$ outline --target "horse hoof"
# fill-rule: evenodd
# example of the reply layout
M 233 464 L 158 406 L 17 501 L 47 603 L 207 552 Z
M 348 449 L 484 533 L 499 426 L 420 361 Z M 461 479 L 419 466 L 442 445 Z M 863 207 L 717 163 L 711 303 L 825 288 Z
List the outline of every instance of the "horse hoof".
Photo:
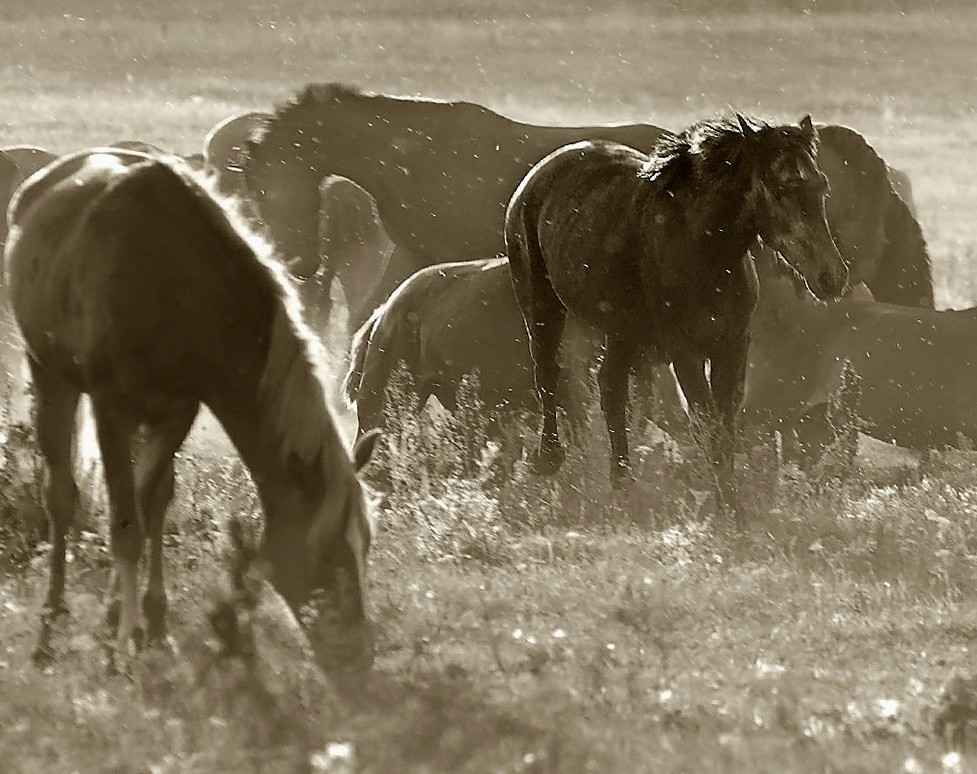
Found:
M 554 447 L 546 449 L 540 449 L 532 454 L 529 461 L 531 470 L 535 475 L 547 476 L 555 474 L 563 464 L 565 457 L 565 453 L 562 447 Z
M 624 469 L 622 470 L 612 471 L 611 480 L 610 478 L 611 484 L 613 490 L 619 492 L 625 489 L 635 481 L 629 469 Z
M 35 667 L 42 670 L 52 665 L 55 661 L 55 655 L 53 649 L 47 644 L 38 644 L 32 654 L 32 661 Z
M 121 603 L 118 599 L 114 599 L 106 606 L 105 617 L 105 623 L 109 630 L 114 633 L 118 630 L 120 618 Z
M 174 652 L 173 644 L 167 635 L 165 626 L 158 628 L 150 626 L 147 630 L 143 643 L 143 647 L 148 650 L 152 650 L 165 653 L 170 652 Z

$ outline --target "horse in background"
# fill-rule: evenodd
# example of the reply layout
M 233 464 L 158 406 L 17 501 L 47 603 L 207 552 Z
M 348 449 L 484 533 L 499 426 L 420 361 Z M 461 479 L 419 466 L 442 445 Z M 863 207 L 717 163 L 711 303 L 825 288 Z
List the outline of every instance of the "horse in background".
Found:
M 279 106 L 248 144 L 245 177 L 270 235 L 284 255 L 308 277 L 317 265 L 318 185 L 326 175 L 340 175 L 356 182 L 372 195 L 391 239 L 414 255 L 417 269 L 440 262 L 493 257 L 504 252 L 502 232 L 505 208 L 515 188 L 533 165 L 549 152 L 570 142 L 586 139 L 616 140 L 646 152 L 668 131 L 646 124 L 575 127 L 536 126 L 511 120 L 475 103 L 403 98 L 361 92 L 345 85 L 313 83 Z M 880 300 L 932 307 L 932 272 L 920 227 L 890 184 L 885 163 L 859 133 L 843 126 L 819 126 L 818 164 L 829 179 L 831 191 L 825 205 L 830 230 L 855 279 L 866 282 Z
M 808 459 L 818 456 L 831 436 L 827 415 L 829 399 L 840 388 L 846 360 L 861 380 L 861 393 L 857 413 L 864 433 L 879 440 L 918 450 L 960 446 L 960 438 L 977 439 L 977 406 L 972 397 L 977 376 L 977 309 L 938 311 L 878 303 L 865 295 L 848 297 L 829 305 L 812 303 L 793 278 L 780 270 L 773 258 L 760 255 L 757 262 L 761 285 L 760 301 L 754 318 L 743 422 L 758 428 L 779 429 L 787 436 L 796 434 Z
M 0 148 L 3 153 L 17 165 L 24 179 L 26 179 L 58 158 L 57 154 L 40 147 L 31 145 L 13 145 Z
M 887 175 L 893 191 L 906 205 L 913 217 L 917 219 L 917 209 L 914 197 L 911 179 L 907 172 L 887 165 Z
M 489 434 L 497 437 L 511 417 L 538 410 L 525 328 L 513 292 L 506 258 L 438 264 L 417 272 L 400 285 L 355 334 L 351 350 L 351 362 L 341 387 L 347 406 L 356 409 L 359 435 L 383 426 L 389 382 L 401 362 L 412 376 L 414 396 L 420 409 L 432 395 L 449 411 L 456 411 L 456 394 L 464 376 L 478 372 L 477 397 L 490 415 Z M 560 384 L 561 398 L 571 422 L 585 421 L 587 367 L 597 341 L 582 326 L 574 327 L 563 353 L 568 372 Z
M 272 239 L 289 260 L 305 268 L 316 263 L 319 182 L 328 174 L 351 178 L 374 197 L 383 223 L 395 243 L 408 249 L 417 261 L 412 270 L 459 257 L 490 258 L 502 252 L 501 232 L 505 205 L 519 180 L 537 160 L 556 147 L 584 137 L 604 137 L 649 148 L 664 131 L 654 126 L 635 124 L 588 127 L 547 127 L 518 123 L 474 103 L 395 98 L 382 95 L 368 95 L 338 84 L 309 85 L 298 97 L 280 106 L 249 141 L 245 177 Z
M 290 272 L 302 281 L 300 290 L 306 311 L 316 331 L 321 334 L 325 331 L 331 309 L 330 293 L 333 279 L 338 278 L 347 300 L 349 330 L 355 331 L 400 282 L 416 270 L 418 264 L 408 250 L 394 245 L 379 218 L 374 198 L 353 182 L 340 176 L 327 175 L 319 182 L 317 209 L 317 249 L 309 261 L 288 261 Z M 211 129 L 204 142 L 205 166 L 216 174 L 220 190 L 225 194 L 238 196 L 251 202 L 243 173 L 249 137 L 273 116 L 256 110 L 227 117 Z
M 379 305 L 405 280 L 413 273 L 416 261 L 409 251 L 394 244 L 390 239 L 378 215 L 373 197 L 353 181 L 337 176 L 327 176 L 320 185 L 319 265 L 314 275 L 300 284 L 300 294 L 314 329 L 321 334 L 326 330 L 331 306 L 330 295 L 333 278 L 337 279 L 345 295 L 348 314 L 347 325 L 350 335 L 361 327 Z
M 174 489 L 174 458 L 203 402 L 214 412 L 251 472 L 266 516 L 261 551 L 270 566 L 271 582 L 296 614 L 308 621 L 310 638 L 322 665 L 365 663 L 372 651 L 364 604 L 365 564 L 371 529 L 363 493 L 354 472 L 368 459 L 374 437 L 359 442 L 352 461 L 343 444 L 313 365 L 313 340 L 301 319 L 295 292 L 265 245 L 253 238 L 235 215 L 179 161 L 114 149 L 97 149 L 62 158 L 20 189 L 10 207 L 11 234 L 6 247 L 6 275 L 15 317 L 25 339 L 37 402 L 36 432 L 49 472 L 47 503 L 51 524 L 50 581 L 35 658 L 42 662 L 51 658 L 51 622 L 64 608 L 66 534 L 78 499 L 70 455 L 77 403 L 82 392 L 91 398 L 109 497 L 114 580 L 109 618 L 117 621 L 116 648 L 125 648 L 140 630 L 137 610 L 138 566 L 145 539 L 149 539 L 148 585 L 142 602 L 148 642 L 164 639 L 166 602 L 162 561 L 163 518 Z M 143 434 L 133 469 L 134 435 Z
M 558 355 L 567 315 L 578 317 L 606 335 L 598 385 L 611 447 L 611 478 L 619 483 L 630 467 L 625 415 L 629 375 L 641 352 L 673 365 L 697 432 L 710 454 L 722 503 L 737 510 L 733 463 L 737 415 L 742 404 L 749 339 L 749 322 L 758 298 L 757 274 L 747 251 L 759 237 L 786 256 L 815 296 L 834 299 L 846 288 L 849 273 L 828 229 L 824 206 L 827 180 L 816 164 L 818 133 L 808 116 L 798 126 L 754 123 L 738 115 L 736 122 L 707 120 L 660 142 L 650 156 L 618 143 L 585 141 L 560 148 L 538 163 L 515 191 L 506 213 L 505 240 L 515 295 L 526 324 L 542 416 L 539 446 L 531 461 L 537 473 L 550 474 L 558 470 L 565 456 L 557 425 L 557 387 L 561 371 Z
M 226 195 L 243 195 L 247 189 L 243 174 L 248 140 L 252 133 L 266 121 L 271 118 L 271 114 L 259 111 L 249 111 L 226 117 L 216 124 L 206 135 L 203 146 L 204 166 L 215 173 L 220 191 Z

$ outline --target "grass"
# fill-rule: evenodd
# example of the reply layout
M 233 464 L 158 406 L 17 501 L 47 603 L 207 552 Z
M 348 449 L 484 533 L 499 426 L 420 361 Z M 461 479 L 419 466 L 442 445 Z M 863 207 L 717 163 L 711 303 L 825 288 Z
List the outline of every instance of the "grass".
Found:
M 128 678 L 106 675 L 98 591 L 105 586 L 108 562 L 103 539 L 84 532 L 71 549 L 71 616 L 59 638 L 59 661 L 45 673 L 28 666 L 44 578 L 43 544 L 9 570 L 0 588 L 0 623 L 6 635 L 0 658 L 0 755 L 10 770 L 146 771 L 295 770 L 358 771 L 897 771 L 910 762 L 936 772 L 950 746 L 932 731 L 944 685 L 957 673 L 968 676 L 977 617 L 967 600 L 977 579 L 977 486 L 970 457 L 937 456 L 917 485 L 875 486 L 867 475 L 817 491 L 795 472 L 777 473 L 761 449 L 745 458 L 744 495 L 752 518 L 744 534 L 699 514 L 681 486 L 668 486 L 679 471 L 648 455 L 635 489 L 621 496 L 607 490 L 601 434 L 574 452 L 555 482 L 531 478 L 520 462 L 501 488 L 484 488 L 484 465 L 463 478 L 463 459 L 445 419 L 426 415 L 393 439 L 425 449 L 411 477 L 395 465 L 370 564 L 371 607 L 378 629 L 375 673 L 354 688 L 328 685 L 311 675 L 308 657 L 280 619 L 270 619 L 260 639 L 262 690 L 231 662 L 203 673 L 215 650 L 207 615 L 224 592 L 225 513 L 257 514 L 243 470 L 191 454 L 180 459 L 180 491 L 170 520 L 168 573 L 174 652 L 141 654 Z
M 72 553 L 68 599 L 72 614 L 59 638 L 60 659 L 47 673 L 29 666 L 46 575 L 36 462 L 27 433 L 5 414 L 0 497 L 0 755 L 4 771 L 450 771 L 454 772 L 687 771 L 964 771 L 974 760 L 943 757 L 958 745 L 933 732 L 943 686 L 956 674 L 970 675 L 977 616 L 968 601 L 977 582 L 977 483 L 971 455 L 938 455 L 918 474 L 867 466 L 855 480 L 819 487 L 772 464 L 767 451 L 744 456 L 742 479 L 751 522 L 742 535 L 707 517 L 687 491 L 697 469 L 644 456 L 637 486 L 624 496 L 608 490 L 603 434 L 597 432 L 551 483 L 534 480 L 518 462 L 499 489 L 482 486 L 494 463 L 463 464 L 455 434 L 475 421 L 407 423 L 394 441 L 413 451 L 393 464 L 370 567 L 370 608 L 378 628 L 377 668 L 355 691 L 324 683 L 306 670 L 302 647 L 281 616 L 262 623 L 260 686 L 237 663 L 222 662 L 200 677 L 218 647 L 207 615 L 226 592 L 226 514 L 243 514 L 258 524 L 253 492 L 244 472 L 198 436 L 180 462 L 178 498 L 169 517 L 167 578 L 174 652 L 141 654 L 128 678 L 106 674 L 99 598 L 108 574 L 102 498 L 95 484 Z M 934 261 L 940 304 L 958 306 L 977 300 L 973 266 L 974 38 L 977 15 L 963 3 L 904 14 L 839 0 L 822 12 L 733 13 L 729 2 L 692 16 L 668 4 L 612 4 L 587 13 L 578 2 L 476 3 L 201 2 L 52 4 L 7 0 L 0 9 L 0 143 L 31 142 L 61 151 L 124 138 L 140 138 L 183 152 L 197 149 L 208 127 L 235 110 L 268 106 L 309 80 L 342 80 L 381 90 L 477 100 L 518 118 L 558 122 L 649 120 L 675 127 L 728 106 L 793 118 L 805 113 L 859 127 L 891 163 L 909 170 Z

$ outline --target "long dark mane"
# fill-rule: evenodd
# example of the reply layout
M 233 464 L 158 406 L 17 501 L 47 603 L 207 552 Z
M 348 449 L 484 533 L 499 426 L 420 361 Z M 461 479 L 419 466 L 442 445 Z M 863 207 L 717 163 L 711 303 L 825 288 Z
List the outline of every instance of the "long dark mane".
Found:
M 395 103 L 431 105 L 440 105 L 453 110 L 462 109 L 474 110 L 489 115 L 498 115 L 483 106 L 464 101 L 454 101 L 425 97 L 389 95 L 364 90 L 353 85 L 339 82 L 311 83 L 294 95 L 277 103 L 270 116 L 258 122 L 252 132 L 247 144 L 246 156 L 251 157 L 256 149 L 276 127 L 287 127 L 309 112 L 321 111 L 327 106 L 345 102 L 381 99 L 388 103 Z
M 886 163 L 862 134 L 852 128 L 840 125 L 819 126 L 821 139 L 857 173 L 849 176 L 858 188 L 852 194 L 863 203 L 875 202 L 882 212 L 876 212 L 881 228 L 881 242 L 875 242 L 867 257 L 867 261 L 877 261 L 873 276 L 866 278 L 879 300 L 897 304 L 932 308 L 934 304 L 931 261 L 921 226 L 909 207 L 892 188 Z
M 655 186 L 658 194 L 674 198 L 694 194 L 701 203 L 704 196 L 707 202 L 696 210 L 706 214 L 744 204 L 742 192 L 749 190 L 752 174 L 757 167 L 769 164 L 778 156 L 806 154 L 816 155 L 816 145 L 799 128 L 786 126 L 773 127 L 764 122 L 751 119 L 747 125 L 753 132 L 766 134 L 775 141 L 751 142 L 738 119 L 715 119 L 696 122 L 678 135 L 664 134 L 652 151 L 640 175 Z
M 909 207 L 890 186 L 884 214 L 884 247 L 880 262 L 886 270 L 883 274 L 879 295 L 889 295 L 897 303 L 905 305 L 915 305 L 934 308 L 934 295 L 931 260 L 921 226 Z

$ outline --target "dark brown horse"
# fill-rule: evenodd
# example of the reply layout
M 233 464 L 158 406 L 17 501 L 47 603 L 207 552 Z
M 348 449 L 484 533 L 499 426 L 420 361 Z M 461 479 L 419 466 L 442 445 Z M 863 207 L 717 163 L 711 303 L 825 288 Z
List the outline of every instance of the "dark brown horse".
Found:
M 765 428 L 781 429 L 787 433 L 799 431 L 813 453 L 828 435 L 824 415 L 828 399 L 839 388 L 845 360 L 851 363 L 862 382 L 858 413 L 866 433 L 878 439 L 921 450 L 957 445 L 961 436 L 977 440 L 977 405 L 972 396 L 977 378 L 977 309 L 938 311 L 898 306 L 852 297 L 830 305 L 814 304 L 799 291 L 793 278 L 783 274 L 766 255 L 756 260 L 763 290 L 754 318 L 743 422 Z
M 47 500 L 51 521 L 51 574 L 37 657 L 50 658 L 50 618 L 64 609 L 65 539 L 77 498 L 70 453 L 79 394 L 88 393 L 95 416 L 111 508 L 111 543 L 114 560 L 118 646 L 126 646 L 137 629 L 138 562 L 149 537 L 148 585 L 142 602 L 150 642 L 165 635 L 165 598 L 162 561 L 162 521 L 174 487 L 173 459 L 203 402 L 221 422 L 252 474 L 266 517 L 262 549 L 271 569 L 271 581 L 293 610 L 311 622 L 311 639 L 324 664 L 332 664 L 335 649 L 361 661 L 368 653 L 368 630 L 363 601 L 365 560 L 371 527 L 355 469 L 366 461 L 373 439 L 357 447 L 355 465 L 345 450 L 312 364 L 311 339 L 300 319 L 297 300 L 280 267 L 227 209 L 181 163 L 113 149 L 98 149 L 63 158 L 21 189 L 11 206 L 11 233 L 6 252 L 7 277 L 15 316 L 25 338 L 37 399 L 37 438 L 50 470 Z M 134 434 L 143 434 L 133 471 Z
M 552 473 L 561 465 L 564 453 L 556 423 L 556 391 L 560 370 L 558 355 L 567 314 L 577 316 L 605 334 L 605 349 L 598 382 L 611 445 L 612 478 L 617 481 L 630 465 L 625 419 L 629 374 L 642 348 L 673 365 L 697 428 L 717 434 L 708 444 L 723 502 L 735 506 L 733 462 L 736 417 L 742 402 L 751 317 L 759 290 L 749 249 L 758 237 L 785 256 L 819 298 L 833 298 L 843 291 L 849 274 L 828 230 L 823 205 L 828 183 L 815 162 L 818 136 L 808 116 L 797 126 L 754 125 L 739 115 L 736 122 L 702 122 L 675 137 L 664 137 L 650 157 L 621 144 L 585 141 L 559 149 L 538 163 L 515 191 L 506 213 L 505 239 L 515 294 L 526 323 L 543 417 L 539 448 L 532 461 L 538 473 Z
M 647 152 L 666 131 L 644 124 L 573 127 L 536 126 L 513 121 L 475 103 L 400 98 L 366 93 L 337 84 L 310 85 L 281 106 L 249 145 L 245 175 L 270 236 L 301 276 L 310 276 L 317 268 L 318 185 L 327 174 L 341 175 L 355 181 L 374 196 L 385 227 L 395 243 L 410 250 L 417 261 L 415 269 L 440 262 L 493 257 L 503 252 L 503 210 L 522 177 L 546 154 L 567 143 L 588 138 L 617 141 Z M 829 227 L 855 278 L 869 284 L 878 299 L 911 305 L 933 306 L 930 265 L 918 224 L 889 185 L 885 163 L 859 133 L 841 126 L 822 126 L 818 163 L 832 187 L 826 204 Z M 328 282 L 336 272 L 328 264 L 322 270 Z

